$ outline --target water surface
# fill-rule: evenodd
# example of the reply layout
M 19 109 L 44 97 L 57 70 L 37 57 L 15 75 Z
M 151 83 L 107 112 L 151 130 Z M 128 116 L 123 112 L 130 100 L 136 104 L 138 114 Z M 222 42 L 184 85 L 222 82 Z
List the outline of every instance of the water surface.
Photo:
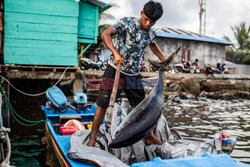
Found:
M 180 132 L 184 139 L 187 139 L 193 141 L 204 141 L 209 138 L 213 138 L 215 134 L 222 131 L 232 136 L 237 138 L 237 144 L 233 151 L 231 155 L 233 159 L 241 161 L 241 162 L 250 163 L 250 100 L 243 100 L 241 99 L 229 101 L 219 100 L 214 100 L 202 98 L 198 101 L 192 99 L 186 100 L 181 100 L 182 104 L 172 103 L 164 113 L 169 125 Z

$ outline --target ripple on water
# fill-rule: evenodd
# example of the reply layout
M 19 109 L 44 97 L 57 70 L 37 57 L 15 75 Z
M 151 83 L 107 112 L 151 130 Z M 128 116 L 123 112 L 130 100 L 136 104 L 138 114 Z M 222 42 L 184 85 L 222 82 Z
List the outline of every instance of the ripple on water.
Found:
M 173 104 L 170 108 L 171 112 L 166 112 L 165 115 L 168 122 L 172 124 L 174 129 L 178 130 L 184 138 L 194 142 L 203 141 L 209 138 L 213 138 L 215 134 L 221 131 L 226 133 L 232 136 L 237 138 L 237 144 L 232 154 L 231 154 L 234 159 L 246 163 L 250 163 L 250 110 L 249 103 L 250 105 L 250 100 L 240 100 L 226 101 L 222 100 L 202 99 L 198 101 L 188 99 L 186 100 L 182 100 L 182 104 Z M 176 111 L 173 108 L 177 106 L 185 109 Z M 204 111 L 204 108 L 207 108 L 207 111 Z

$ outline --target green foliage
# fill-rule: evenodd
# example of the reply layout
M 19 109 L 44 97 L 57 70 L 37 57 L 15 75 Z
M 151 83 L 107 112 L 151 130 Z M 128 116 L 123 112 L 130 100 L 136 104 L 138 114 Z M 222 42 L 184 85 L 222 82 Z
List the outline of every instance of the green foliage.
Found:
M 232 27 L 231 28 L 234 34 L 235 38 L 237 41 L 238 45 L 238 49 L 250 49 L 250 43 L 249 39 L 250 35 L 250 26 L 247 27 L 245 22 L 241 23 L 240 22 L 240 25 L 234 25 L 236 26 Z
M 99 36 L 107 29 L 112 25 L 106 23 L 109 22 L 107 21 L 113 20 L 116 18 L 111 14 L 109 12 L 105 11 L 105 12 L 100 13 L 99 22 L 100 23 L 99 30 Z M 113 3 L 109 3 L 112 7 L 113 8 L 119 8 L 119 6 L 117 4 Z
M 228 47 L 227 45 L 226 50 L 226 55 L 228 58 L 229 59 L 235 62 L 235 63 L 242 64 L 250 64 L 250 61 L 249 63 L 248 59 L 244 59 L 249 55 L 250 55 L 249 53 L 244 51 L 240 49 L 235 50 L 231 47 Z
M 102 33 L 111 26 L 113 25 L 107 24 L 102 24 L 104 25 L 100 25 L 99 28 L 99 35 L 100 37 Z
M 223 38 L 225 40 L 229 42 L 232 42 L 230 38 L 228 36 L 224 35 Z
M 106 46 L 102 40 L 101 37 L 100 37 L 103 32 L 111 26 L 113 25 L 107 24 L 102 24 L 104 25 L 100 25 L 99 28 L 99 32 L 97 46 L 97 50 L 101 50 L 106 48 Z
M 229 42 L 233 43 L 229 37 L 225 35 L 223 37 L 224 40 Z M 226 46 L 226 50 L 228 50 L 230 48 L 236 50 L 235 46 L 233 45 L 229 45 L 231 46 Z
M 243 63 L 248 64 L 250 64 L 250 54 L 248 54 L 248 55 L 244 57 L 243 62 Z
M 231 27 L 232 30 L 234 34 L 234 36 L 237 42 L 237 46 L 233 45 L 234 46 L 226 46 L 226 54 L 227 58 L 235 62 L 235 63 L 244 64 L 250 64 L 250 26 L 247 26 L 245 22 L 243 22 L 239 24 L 241 25 L 236 25 Z M 224 35 L 223 39 L 231 42 L 230 38 Z
M 98 36 L 97 45 L 96 49 L 99 50 L 101 50 L 105 48 L 106 47 L 104 43 L 103 42 L 100 37 L 102 33 L 106 30 L 111 26 L 112 26 L 111 24 L 107 24 L 108 21 L 113 20 L 116 18 L 111 14 L 107 12 L 102 12 L 101 14 L 100 12 L 99 22 L 100 26 L 99 24 L 99 29 Z M 116 7 L 114 8 L 119 8 L 119 6 L 114 3 L 109 3 L 112 7 L 112 8 Z

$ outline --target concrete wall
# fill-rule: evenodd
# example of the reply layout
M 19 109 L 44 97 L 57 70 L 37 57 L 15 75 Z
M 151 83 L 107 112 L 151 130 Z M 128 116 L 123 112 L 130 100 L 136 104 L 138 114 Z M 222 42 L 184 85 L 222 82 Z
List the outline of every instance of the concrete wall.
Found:
M 157 37 L 156 42 L 166 57 L 170 55 L 179 45 L 182 45 L 182 49 L 184 49 L 186 57 L 187 57 L 187 53 L 189 49 L 190 51 L 190 58 L 191 62 L 194 62 L 196 58 L 199 59 L 199 64 L 201 68 L 203 68 L 207 66 L 207 64 L 211 64 L 212 66 L 216 66 L 216 63 L 220 61 L 225 61 L 225 45 L 219 44 L 214 43 L 202 42 L 187 40 L 174 39 L 166 38 L 158 38 Z M 153 54 L 151 50 L 147 47 L 145 50 L 144 56 L 144 60 L 147 61 L 148 59 L 157 60 L 159 59 Z M 182 58 L 183 50 L 180 50 L 176 58 L 175 57 L 174 63 L 180 63 Z
M 243 74 L 250 75 L 250 65 L 236 64 L 234 65 L 236 66 L 238 70 L 237 69 L 238 73 L 236 74 Z

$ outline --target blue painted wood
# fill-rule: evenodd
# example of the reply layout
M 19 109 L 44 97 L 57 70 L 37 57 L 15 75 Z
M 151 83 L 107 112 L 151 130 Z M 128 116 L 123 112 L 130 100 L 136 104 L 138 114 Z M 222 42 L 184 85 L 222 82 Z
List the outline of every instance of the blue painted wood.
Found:
M 5 64 L 20 64 L 21 61 L 23 65 L 43 65 L 60 66 L 76 66 L 78 65 L 77 60 L 76 58 L 66 58 L 54 57 L 50 57 L 48 60 L 48 57 L 44 56 L 36 56 L 38 57 L 30 56 L 20 56 L 14 55 L 16 56 L 9 56 L 7 60 L 5 60 Z
M 65 58 L 72 58 L 76 57 L 75 52 L 75 50 L 71 49 L 66 49 L 60 50 L 60 48 L 34 48 L 26 47 L 28 48 L 18 47 L 14 47 L 16 48 L 10 47 L 5 47 L 5 53 L 10 56 L 11 55 L 16 56 L 14 55 L 21 56 L 34 56 L 34 58 L 37 58 L 37 56 L 41 56 L 43 57 L 45 56 L 49 58 L 54 57 Z M 49 57 L 48 56 L 49 54 Z
M 53 0 L 18 0 L 20 1 L 14 0 L 8 0 L 6 1 L 5 2 L 5 11 L 19 12 L 36 14 L 55 15 L 65 16 L 69 16 L 78 17 L 79 13 L 79 7 L 78 2 L 76 2 L 73 0 L 69 1 Z
M 77 64 L 77 42 L 86 43 L 97 43 L 98 26 L 99 14 L 98 7 L 82 1 L 79 3 L 74 0 L 19 0 L 21 1 L 13 0 L 5 0 L 4 18 L 5 24 L 4 54 L 5 52 L 4 61 L 7 64 L 51 65 L 69 66 L 67 65 L 76 66 Z
M 4 16 L 5 22 L 5 23 L 10 21 L 28 23 L 35 23 L 48 24 L 52 24 L 74 26 L 78 26 L 78 17 L 57 16 L 53 15 L 49 15 L 33 14 L 25 13 L 9 12 L 5 12 L 8 14 Z
M 96 25 L 95 20 L 88 20 L 83 18 L 79 18 L 79 23 L 82 23 L 78 25 L 80 26 L 78 27 L 82 27 L 80 28 L 85 29 L 83 28 L 85 24 L 86 26 L 86 27 L 95 29 Z
M 74 27 L 76 26 L 62 25 L 54 24 L 50 24 L 32 23 L 16 22 L 14 21 L 7 21 L 5 24 L 5 28 L 9 30 L 22 30 L 26 31 L 41 32 L 48 32 L 65 33 L 71 33 L 69 34 L 75 33 L 76 35 L 77 31 L 78 30 Z
M 42 40 L 59 41 L 64 41 L 75 42 L 77 39 L 77 34 L 56 33 L 44 32 L 34 32 L 30 31 L 14 30 L 9 30 L 7 29 L 5 30 L 6 38 L 19 39 L 25 39 Z
M 75 1 L 63 0 L 45 0 L 39 1 L 35 0 L 31 2 L 27 0 L 22 0 L 22 2 L 18 2 L 11 0 L 5 0 L 5 46 L 4 50 L 5 54 L 4 59 L 5 64 L 17 64 L 40 65 L 44 65 L 77 66 L 77 43 L 78 21 L 78 5 Z M 64 11 L 64 13 L 60 15 L 60 11 Z M 72 12 L 73 8 L 75 9 L 72 15 Z M 43 8 L 47 6 L 47 9 Z
M 95 6 L 85 2 L 80 2 L 79 5 L 79 11 L 80 9 L 79 15 L 78 32 L 78 38 L 82 38 L 82 39 L 77 41 L 81 42 L 84 38 L 93 39 L 91 40 L 96 41 L 97 35 L 95 35 L 99 32 L 95 32 L 99 30 L 95 27 L 98 27 L 98 23 L 99 17 L 98 7 Z
M 99 16 L 100 18 L 99 14 L 99 10 L 100 9 L 96 10 L 96 25 L 95 29 L 96 27 L 95 32 L 95 37 L 97 40 L 97 38 L 99 34 Z
M 59 41 L 45 41 L 41 40 L 21 39 L 10 39 L 6 38 L 4 42 L 6 46 L 7 47 L 11 47 L 15 48 L 16 47 L 20 47 L 24 48 L 25 47 L 37 49 L 35 48 L 43 48 L 60 49 L 72 49 L 76 50 L 77 48 L 77 42 L 73 42 Z
M 89 26 L 85 27 L 81 29 L 80 30 L 78 33 L 78 37 L 89 38 L 95 39 L 96 35 L 95 36 L 96 30 L 95 26 L 93 27 L 87 27 Z M 84 25 L 86 25 L 85 23 Z
M 91 44 L 97 43 L 97 39 L 93 39 L 83 38 L 78 38 L 78 42 L 81 43 L 90 43 L 88 44 L 92 43 Z
M 98 7 L 88 3 L 82 1 L 80 2 L 79 3 L 79 18 L 85 18 L 87 20 L 95 20 L 96 18 L 96 10 L 98 10 Z

